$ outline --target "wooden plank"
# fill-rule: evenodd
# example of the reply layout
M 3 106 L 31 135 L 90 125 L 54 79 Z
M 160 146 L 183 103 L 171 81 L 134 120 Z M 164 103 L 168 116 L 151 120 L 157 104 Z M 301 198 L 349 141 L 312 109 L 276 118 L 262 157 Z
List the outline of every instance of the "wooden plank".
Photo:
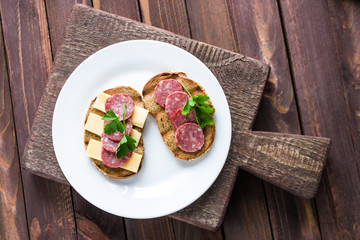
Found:
M 75 3 L 79 3 L 91 6 L 91 0 L 45 0 L 46 6 L 47 16 L 49 27 L 51 46 L 53 56 L 55 56 L 58 47 L 61 43 L 63 38 L 65 28 L 67 20 L 72 8 Z
M 316 200 L 317 207 L 321 229 L 321 234 L 324 239 L 350 239 L 360 235 L 360 221 L 359 216 L 360 208 L 359 204 L 360 200 L 359 157 L 360 149 L 355 145 L 354 136 L 352 131 L 351 113 L 347 104 L 348 100 L 344 91 L 344 78 L 340 68 L 341 64 L 338 53 L 342 49 L 337 49 L 331 24 L 331 18 L 327 2 L 323 1 L 305 1 L 299 2 L 280 0 L 281 7 L 292 66 L 302 123 L 304 133 L 319 136 L 325 136 L 333 138 L 333 144 Z
M 167 30 L 186 37 L 191 37 L 187 13 L 187 11 L 184 0 L 157 0 L 153 1 L 145 0 L 140 0 L 141 11 L 142 15 L 142 19 L 144 23 Z
M 240 235 L 244 239 L 272 239 L 271 227 L 268 219 L 265 215 L 267 211 L 267 207 L 264 198 L 264 191 L 262 187 L 256 187 L 262 185 L 262 181 L 241 170 L 240 170 L 238 174 L 236 183 L 231 197 L 226 215 L 224 219 L 223 228 L 226 239 L 238 239 Z M 244 181 L 248 184 L 243 184 Z
M 51 55 L 45 7 L 43 1 L 22 1 L 18 2 L 6 0 L 2 0 L 0 5 L 9 73 L 10 84 L 15 120 L 16 132 L 18 144 L 18 149 L 21 156 L 25 146 L 41 95 L 45 85 L 47 77 L 51 64 Z M 75 235 L 74 220 L 70 192 L 69 187 L 65 186 L 34 176 L 23 170 L 22 175 L 29 229 L 31 238 L 43 237 L 52 238 L 64 237 L 72 239 Z
M 155 239 L 174 240 L 174 234 L 171 220 L 166 217 L 161 217 L 163 218 L 147 219 L 140 220 L 130 219 L 126 218 L 125 220 L 127 239 Z
M 77 193 L 73 190 L 74 205 L 76 213 L 76 223 L 77 227 L 78 239 L 121 239 L 125 240 L 130 238 L 126 238 L 126 232 L 124 224 L 123 218 L 110 214 L 94 206 L 88 202 Z
M 13 113 L 8 78 L 2 34 L 2 28 L 0 23 L 0 103 L 1 101 L 0 110 L 0 239 L 29 239 L 23 192 L 20 168 L 19 167 L 19 158 L 17 150 Z
M 340 70 L 343 80 L 342 82 L 350 118 L 351 125 L 350 125 L 352 136 L 353 146 L 360 146 L 360 72 L 359 68 L 360 64 L 360 1 L 351 1 L 347 0 L 343 1 L 328 1 L 330 16 L 331 14 L 331 20 L 336 46 Z M 359 163 L 359 154 L 357 156 L 358 161 Z
M 139 10 L 138 1 L 136 0 L 115 0 L 111 1 L 105 0 L 92 0 L 93 2 L 93 7 L 97 9 L 103 10 L 107 12 L 111 13 L 125 17 L 135 20 L 140 21 L 140 14 Z
M 211 240 L 223 239 L 222 233 L 220 228 L 213 232 L 214 231 L 209 231 L 195 226 L 184 222 L 173 219 L 172 221 L 173 223 L 173 227 L 174 231 L 175 239 L 180 240 L 202 239 Z
M 290 72 L 286 51 L 277 2 L 273 0 L 251 1 L 238 0 L 230 2 L 230 8 L 240 52 L 244 54 L 261 60 L 267 63 L 271 66 L 270 76 L 266 85 L 264 94 L 254 126 L 254 130 L 301 134 L 300 125 L 297 112 Z M 296 197 L 268 183 L 264 183 L 267 203 L 271 224 L 272 232 L 275 239 L 287 239 L 293 237 L 296 239 L 320 239 L 319 227 L 316 220 L 316 212 L 313 206 L 313 201 Z M 241 221 L 241 215 L 238 215 L 237 221 Z
M 222 47 L 232 51 L 239 52 L 238 45 L 232 22 L 230 13 L 228 9 L 227 1 L 218 1 L 214 0 L 208 1 L 199 0 L 193 1 L 187 1 L 187 8 L 188 10 L 192 36 L 194 39 L 210 43 L 220 47 Z M 248 221 L 242 223 L 247 225 L 240 227 L 234 223 L 240 223 L 240 222 L 233 220 L 233 217 L 227 215 L 225 216 L 224 231 L 226 238 L 232 236 L 232 229 L 239 229 L 239 235 L 251 235 L 249 231 L 252 229 L 263 229 L 264 236 L 271 236 L 271 232 L 264 192 L 258 190 L 263 188 L 261 181 L 257 181 L 254 177 L 246 173 L 241 179 L 241 182 L 237 182 L 237 188 L 244 189 L 251 184 L 252 187 L 246 196 L 237 190 L 232 196 L 232 203 L 228 208 L 227 213 L 239 213 L 238 218 L 243 218 L 244 214 L 249 217 Z M 241 201 L 245 202 L 246 208 L 239 212 L 237 209 L 237 203 Z M 258 196 L 257 202 L 250 196 Z M 258 208 L 265 209 L 265 211 L 257 211 Z

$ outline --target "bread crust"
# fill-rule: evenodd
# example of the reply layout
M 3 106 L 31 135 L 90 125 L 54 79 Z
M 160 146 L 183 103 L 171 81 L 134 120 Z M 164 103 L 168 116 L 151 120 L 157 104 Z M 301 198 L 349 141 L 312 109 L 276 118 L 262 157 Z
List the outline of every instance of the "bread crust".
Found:
M 130 177 L 138 174 L 121 168 L 111 168 L 107 166 L 101 161 L 91 158 L 90 158 L 97 169 L 99 169 L 102 173 L 108 177 L 113 178 L 122 179 Z M 115 87 L 104 91 L 105 94 L 113 95 L 117 93 L 124 93 L 130 96 L 133 100 L 135 105 L 144 108 L 144 103 L 141 96 L 137 91 L 130 87 L 126 86 L 118 86 L 120 87 Z M 84 143 L 86 150 L 90 139 L 94 139 L 100 141 L 101 141 L 101 137 L 91 132 L 84 130 Z M 138 146 L 135 148 L 134 152 L 142 155 L 142 157 L 138 172 L 140 172 L 144 157 L 144 150 L 143 137 L 141 136 Z M 90 104 L 85 118 L 84 127 L 88 119 L 89 113 L 93 113 L 103 117 L 104 113 L 92 107 L 96 99 L 96 97 Z M 134 127 L 137 131 L 142 132 L 143 128 Z
M 186 74 L 182 72 L 165 72 L 156 75 L 149 80 L 145 85 L 142 92 L 143 96 L 143 100 L 146 108 L 155 119 L 159 130 L 166 145 L 174 155 L 177 158 L 184 160 L 191 160 L 199 157 L 206 153 L 210 148 L 213 143 L 215 136 L 215 125 L 208 125 L 203 129 L 204 135 L 204 145 L 201 149 L 197 151 L 192 153 L 183 151 L 176 145 L 175 140 L 175 132 L 171 125 L 171 119 L 168 118 L 165 112 L 165 109 L 158 104 L 155 100 L 153 95 L 156 85 L 161 81 L 167 79 L 174 79 L 178 81 L 183 85 L 184 85 L 191 95 L 198 95 L 200 94 L 207 95 L 203 87 L 194 81 L 187 78 Z M 208 100 L 209 105 L 215 109 L 210 100 Z

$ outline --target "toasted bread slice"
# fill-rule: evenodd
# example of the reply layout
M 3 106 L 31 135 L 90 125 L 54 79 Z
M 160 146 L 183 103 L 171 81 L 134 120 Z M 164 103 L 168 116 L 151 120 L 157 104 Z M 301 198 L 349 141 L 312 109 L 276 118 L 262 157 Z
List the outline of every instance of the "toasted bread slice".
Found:
M 128 178 L 138 173 L 131 172 L 125 169 L 119 168 L 111 168 L 107 166 L 101 161 L 91 158 L 94 165 L 105 175 L 112 178 Z M 137 91 L 130 87 L 124 86 L 107 89 L 104 93 L 111 95 L 118 93 L 124 93 L 130 96 L 133 100 L 135 105 L 144 108 L 144 104 L 141 96 Z M 101 137 L 89 131 L 85 130 L 84 133 L 84 143 L 86 150 L 89 143 L 90 139 L 94 139 L 100 141 L 101 141 Z M 88 119 L 89 114 L 92 113 L 102 116 L 105 114 L 97 109 L 93 108 L 94 103 L 96 98 L 90 103 L 85 119 L 84 123 L 84 127 Z M 139 167 L 138 172 L 140 171 L 141 167 L 144 157 L 144 147 L 143 140 L 142 135 L 138 145 L 133 151 L 143 156 Z M 142 132 L 142 128 L 135 127 L 136 131 Z
M 142 92 L 143 96 L 143 100 L 145 104 L 145 108 L 149 110 L 150 114 L 154 117 L 157 123 L 158 128 L 167 147 L 172 151 L 175 157 L 184 160 L 191 160 L 197 158 L 202 155 L 206 153 L 210 148 L 214 140 L 215 136 L 215 124 L 206 126 L 203 130 L 204 134 L 204 146 L 199 150 L 195 152 L 186 152 L 182 150 L 176 145 L 175 140 L 175 132 L 171 124 L 171 119 L 168 118 L 165 112 L 165 109 L 156 102 L 153 95 L 156 85 L 161 81 L 167 79 L 174 79 L 178 81 L 185 86 L 191 95 L 197 95 L 201 94 L 206 95 L 206 93 L 202 86 L 192 80 L 188 79 L 185 73 L 179 72 L 165 72 L 156 75 L 149 80 L 145 85 Z M 214 108 L 214 107 L 209 99 L 209 105 Z

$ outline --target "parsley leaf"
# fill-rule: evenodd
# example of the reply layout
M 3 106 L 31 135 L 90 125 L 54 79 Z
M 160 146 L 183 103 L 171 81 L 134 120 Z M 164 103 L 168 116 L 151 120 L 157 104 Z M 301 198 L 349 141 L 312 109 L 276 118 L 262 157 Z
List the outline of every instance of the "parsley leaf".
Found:
M 122 132 L 124 131 L 124 126 L 114 112 L 110 109 L 111 110 L 108 110 L 102 119 L 102 120 L 107 121 L 112 121 L 104 125 L 104 130 L 105 134 L 109 134 L 113 133 L 117 131 Z
M 108 110 L 102 119 L 102 120 L 106 121 L 110 121 L 110 122 L 104 125 L 104 132 L 105 134 L 109 134 L 113 133 L 117 131 L 118 131 L 125 134 L 119 143 L 116 150 L 116 156 L 119 160 L 120 159 L 127 155 L 130 151 L 134 151 L 135 147 L 136 140 L 126 134 L 125 116 L 125 112 L 126 104 L 124 104 L 124 110 L 122 115 L 123 119 L 123 122 L 120 121 L 118 116 L 112 111 L 114 110 Z
M 181 84 L 185 91 L 187 92 L 190 97 L 190 99 L 186 101 L 184 105 L 181 109 L 182 115 L 187 115 L 191 109 L 195 111 L 196 118 L 198 123 L 201 128 L 203 128 L 208 125 L 213 125 L 214 121 L 212 113 L 214 112 L 214 108 L 213 108 L 205 101 L 209 101 L 209 97 L 205 95 L 199 94 L 201 95 L 192 96 L 189 92 L 185 87 L 185 86 Z
M 126 130 L 124 128 L 123 131 L 124 135 L 123 137 L 120 141 L 117 147 L 116 151 L 116 155 L 118 159 L 120 159 L 128 154 L 129 151 L 134 151 L 135 147 L 136 140 L 126 134 Z M 125 126 L 125 109 L 126 105 L 124 102 L 124 108 L 122 116 L 123 118 L 123 126 Z

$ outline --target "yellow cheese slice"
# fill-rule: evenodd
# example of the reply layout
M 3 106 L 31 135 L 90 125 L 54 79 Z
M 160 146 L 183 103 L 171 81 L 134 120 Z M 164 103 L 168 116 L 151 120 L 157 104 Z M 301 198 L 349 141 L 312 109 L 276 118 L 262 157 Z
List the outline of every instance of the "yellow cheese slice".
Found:
M 136 142 L 135 147 L 137 147 L 140 140 L 141 134 L 141 133 L 134 129 L 132 129 L 131 132 L 130 137 L 132 137 Z
M 131 121 L 134 126 L 139 126 L 137 127 L 143 128 L 145 121 L 149 112 L 148 110 L 141 107 L 135 106 L 135 107 L 134 111 L 131 117 Z
M 143 128 L 143 127 L 149 111 L 141 107 L 139 107 L 135 105 L 134 111 L 131 117 L 132 124 L 141 128 Z M 107 93 L 100 92 L 97 97 L 95 103 L 94 102 L 93 108 L 95 108 L 103 112 L 105 112 L 105 105 L 106 101 L 111 95 L 105 94 Z
M 106 101 L 111 95 L 106 94 L 102 92 L 101 91 L 98 95 L 94 104 L 93 107 L 103 112 L 105 112 L 105 105 Z
M 103 132 L 103 128 L 104 122 L 101 118 L 102 118 L 101 116 L 91 113 L 90 113 L 86 124 L 85 127 L 86 130 L 101 136 Z M 135 146 L 136 148 L 140 140 L 141 134 L 140 132 L 132 128 L 130 136 L 136 141 L 136 142 Z
M 99 141 L 92 139 L 91 138 L 86 151 L 86 154 L 88 157 L 93 158 L 97 160 L 102 161 L 101 157 L 102 143 Z M 141 162 L 142 156 L 140 154 L 133 152 L 130 158 L 121 168 L 128 170 L 135 173 L 138 171 Z
M 87 130 L 100 136 L 102 136 L 101 135 L 103 131 L 104 120 L 102 120 L 102 117 L 98 115 L 91 113 L 90 113 L 87 121 L 85 125 L 85 130 Z

